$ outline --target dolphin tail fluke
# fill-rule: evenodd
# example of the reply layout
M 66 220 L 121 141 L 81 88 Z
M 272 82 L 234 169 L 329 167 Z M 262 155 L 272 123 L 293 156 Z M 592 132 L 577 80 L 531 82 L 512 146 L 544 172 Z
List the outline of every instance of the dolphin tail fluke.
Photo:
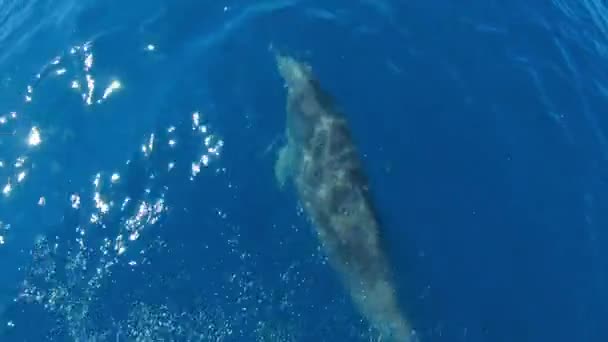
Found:
M 395 296 L 395 291 L 391 283 L 385 280 L 380 280 L 372 284 L 368 284 L 362 288 L 356 289 L 353 296 L 361 311 L 386 341 L 401 342 L 419 342 L 417 335 L 409 321 L 405 317 L 397 305 L 398 302 Z

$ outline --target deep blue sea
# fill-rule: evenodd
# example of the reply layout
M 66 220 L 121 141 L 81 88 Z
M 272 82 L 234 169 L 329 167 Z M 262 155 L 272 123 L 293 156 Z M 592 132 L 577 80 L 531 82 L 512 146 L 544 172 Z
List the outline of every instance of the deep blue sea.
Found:
M 359 314 L 336 273 L 330 267 L 311 224 L 292 189 L 279 190 L 273 168 L 285 130 L 285 86 L 277 70 L 271 47 L 308 63 L 348 119 L 370 183 L 401 304 L 422 342 L 451 341 L 608 342 L 608 6 L 604 0 L 499 1 L 311 0 L 206 1 L 182 0 L 115 1 L 87 0 L 0 0 L 0 341 L 383 341 Z

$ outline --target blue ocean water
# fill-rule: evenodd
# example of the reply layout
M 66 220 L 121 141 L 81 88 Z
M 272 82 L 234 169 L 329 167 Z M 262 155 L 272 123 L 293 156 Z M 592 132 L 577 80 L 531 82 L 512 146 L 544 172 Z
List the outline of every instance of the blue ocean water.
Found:
M 0 0 L 0 341 L 380 341 L 356 311 L 334 271 L 328 266 L 313 230 L 292 190 L 279 191 L 272 170 L 285 128 L 285 92 L 270 45 L 307 62 L 347 116 L 369 176 L 401 302 L 422 341 L 608 341 L 608 215 L 608 123 L 604 115 L 608 93 L 608 7 L 599 0 L 500 3 L 495 1 L 453 2 L 368 0 L 188 1 Z

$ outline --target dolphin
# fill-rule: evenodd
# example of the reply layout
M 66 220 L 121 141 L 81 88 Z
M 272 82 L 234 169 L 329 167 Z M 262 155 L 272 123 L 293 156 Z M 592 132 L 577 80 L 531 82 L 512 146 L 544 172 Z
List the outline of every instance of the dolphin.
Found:
M 379 223 L 373 207 L 367 181 L 345 116 L 336 109 L 329 94 L 322 89 L 310 66 L 289 56 L 275 52 L 278 70 L 285 82 L 287 90 L 286 109 L 286 144 L 279 150 L 275 168 L 275 176 L 281 189 L 289 179 L 294 186 L 299 200 L 316 231 L 319 240 L 331 266 L 339 273 L 357 309 L 383 337 L 393 341 L 406 342 L 419 341 L 409 322 L 399 308 L 395 287 L 391 279 L 390 268 L 382 249 Z

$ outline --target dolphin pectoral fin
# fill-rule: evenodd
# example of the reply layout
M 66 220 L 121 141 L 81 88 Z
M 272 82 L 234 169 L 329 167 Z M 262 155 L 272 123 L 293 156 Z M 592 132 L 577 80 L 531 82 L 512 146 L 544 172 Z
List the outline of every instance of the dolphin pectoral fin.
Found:
M 275 163 L 275 176 L 280 189 L 283 189 L 284 186 L 289 176 L 291 176 L 293 168 L 293 153 L 292 149 L 289 144 L 282 147 L 278 152 L 277 159 Z

